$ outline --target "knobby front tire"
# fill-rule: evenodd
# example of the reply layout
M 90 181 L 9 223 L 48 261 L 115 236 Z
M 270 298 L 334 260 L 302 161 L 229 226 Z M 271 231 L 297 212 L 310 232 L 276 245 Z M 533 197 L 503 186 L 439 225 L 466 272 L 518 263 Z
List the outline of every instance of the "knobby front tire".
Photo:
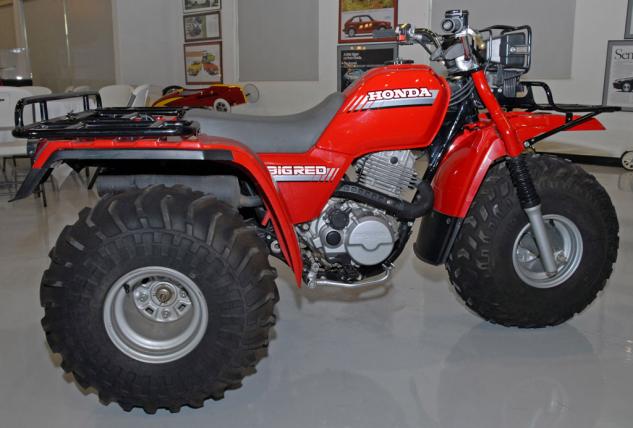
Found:
M 542 201 L 542 212 L 560 265 L 558 274 L 551 278 L 545 275 L 539 265 L 538 251 L 530 233 L 528 218 L 521 207 L 505 163 L 496 164 L 488 173 L 470 209 L 452 249 L 447 264 L 449 275 L 457 293 L 469 308 L 486 320 L 506 326 L 533 328 L 557 325 L 566 321 L 587 307 L 604 287 L 616 260 L 619 240 L 617 216 L 608 194 L 592 175 L 566 160 L 546 155 L 526 155 L 526 160 L 533 180 Z

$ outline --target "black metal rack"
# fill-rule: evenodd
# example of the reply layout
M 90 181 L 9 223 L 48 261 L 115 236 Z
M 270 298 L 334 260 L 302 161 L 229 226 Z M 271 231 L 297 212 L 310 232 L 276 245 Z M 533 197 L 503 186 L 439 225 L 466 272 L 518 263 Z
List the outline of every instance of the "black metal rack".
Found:
M 565 115 L 566 120 L 564 124 L 551 130 L 538 135 L 526 141 L 526 145 L 532 145 L 549 137 L 559 132 L 565 131 L 581 124 L 602 113 L 620 111 L 622 107 L 598 105 L 558 104 L 554 101 L 551 89 L 546 83 L 537 81 L 521 81 L 520 84 L 525 90 L 525 95 L 518 97 L 504 97 L 503 94 L 497 94 L 497 98 L 502 106 L 509 110 L 518 109 L 525 110 L 529 112 L 538 111 L 552 111 L 566 114 Z M 541 87 L 546 94 L 547 104 L 535 103 L 533 87 Z M 575 119 L 574 118 L 574 113 L 586 113 Z
M 161 108 L 145 107 L 139 108 L 125 107 L 103 108 L 100 96 L 97 92 L 84 92 L 80 93 L 37 96 L 24 98 L 17 103 L 15 113 L 15 128 L 12 133 L 16 138 L 57 140 L 64 139 L 87 138 L 146 138 L 187 137 L 198 134 L 200 125 L 196 122 L 183 119 L 186 109 L 165 107 Z M 82 98 L 83 111 L 67 113 L 64 117 L 49 118 L 48 102 L 73 98 Z M 39 110 L 41 121 L 25 125 L 24 120 L 25 109 L 29 104 L 32 108 L 33 118 L 36 118 L 36 104 Z M 90 103 L 91 97 L 95 101 L 96 109 L 90 109 Z

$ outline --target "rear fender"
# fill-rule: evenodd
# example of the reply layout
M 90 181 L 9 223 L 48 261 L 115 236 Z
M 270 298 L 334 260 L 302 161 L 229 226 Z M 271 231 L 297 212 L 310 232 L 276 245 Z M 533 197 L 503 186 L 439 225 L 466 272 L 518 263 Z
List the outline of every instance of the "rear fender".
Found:
M 50 141 L 40 143 L 34 155 L 32 167 L 13 200 L 22 199 L 30 195 L 55 166 L 63 162 L 72 161 L 81 161 L 87 165 L 105 160 L 165 160 L 210 161 L 228 163 L 238 168 L 249 177 L 256 186 L 268 211 L 267 217 L 272 222 L 283 256 L 293 271 L 298 285 L 301 283 L 303 264 L 298 241 L 285 204 L 280 196 L 268 170 L 259 157 L 247 147 L 232 140 L 201 135 L 196 139 L 173 141 L 141 140 L 126 141 L 110 140 L 70 141 Z

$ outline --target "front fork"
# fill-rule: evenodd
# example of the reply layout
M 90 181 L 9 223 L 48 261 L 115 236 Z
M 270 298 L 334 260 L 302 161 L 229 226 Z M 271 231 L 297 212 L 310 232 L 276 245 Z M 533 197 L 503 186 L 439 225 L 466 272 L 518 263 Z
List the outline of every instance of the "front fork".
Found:
M 506 162 L 521 205 L 528 217 L 544 268 L 548 275 L 553 275 L 557 272 L 557 268 L 551 244 L 544 221 L 541 208 L 541 201 L 531 178 L 525 159 L 520 156 L 524 148 L 515 131 L 505 115 L 503 110 L 489 87 L 484 71 L 479 70 L 472 73 L 472 78 L 480 98 L 486 108 L 500 135 L 509 156 Z
M 557 268 L 550 240 L 546 230 L 542 214 L 540 198 L 535 188 L 528 169 L 526 161 L 522 156 L 508 158 L 506 163 L 510 173 L 511 179 L 515 187 L 521 206 L 527 214 L 537 246 L 539 250 L 541 260 L 547 274 L 552 275 L 557 272 Z

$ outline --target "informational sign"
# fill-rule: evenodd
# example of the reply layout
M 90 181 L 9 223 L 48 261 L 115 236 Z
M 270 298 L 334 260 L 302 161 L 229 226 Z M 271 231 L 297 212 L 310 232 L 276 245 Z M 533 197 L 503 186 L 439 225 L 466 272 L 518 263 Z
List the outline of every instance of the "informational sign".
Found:
M 607 57 L 604 86 L 603 91 L 603 104 L 622 107 L 624 111 L 633 111 L 633 40 L 622 40 L 618 41 L 608 41 Z
M 384 66 L 389 62 L 396 60 L 398 53 L 398 46 L 394 43 L 389 43 L 385 44 L 342 45 L 338 47 L 338 89 L 342 91 L 359 79 L 364 73 L 373 68 Z

